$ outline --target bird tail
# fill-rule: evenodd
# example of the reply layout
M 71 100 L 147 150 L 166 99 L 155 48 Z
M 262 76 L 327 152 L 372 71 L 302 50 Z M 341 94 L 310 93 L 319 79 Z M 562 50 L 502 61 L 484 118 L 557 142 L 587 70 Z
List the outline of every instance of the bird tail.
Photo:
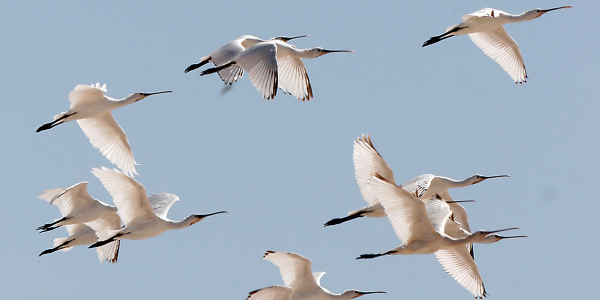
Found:
M 61 246 L 67 242 L 69 238 L 67 237 L 65 238 L 58 238 L 54 239 L 54 247 L 56 248 Z M 58 250 L 63 251 L 68 251 L 72 249 L 72 247 L 63 247 L 58 249 Z
M 194 70 L 199 68 L 204 65 L 210 61 L 211 61 L 211 57 L 209 56 L 204 56 L 206 57 L 202 57 L 200 62 L 196 64 L 193 64 L 187 67 L 184 71 L 184 73 L 187 73 Z

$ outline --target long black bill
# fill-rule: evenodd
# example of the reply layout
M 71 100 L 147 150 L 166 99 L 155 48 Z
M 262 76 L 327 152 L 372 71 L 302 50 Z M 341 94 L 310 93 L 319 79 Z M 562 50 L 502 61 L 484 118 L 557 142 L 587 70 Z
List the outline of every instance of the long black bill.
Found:
M 143 95 L 147 97 L 147 96 L 159 94 L 166 93 L 172 93 L 172 91 L 160 91 L 162 92 L 148 93 L 140 93 Z
M 446 201 L 446 203 L 459 203 L 472 202 L 476 202 L 476 200 L 456 200 L 454 201 Z
M 373 294 L 381 293 L 385 293 L 387 292 L 381 291 L 371 291 L 367 292 L 357 291 L 357 293 L 362 295 Z
M 508 175 L 496 175 L 494 176 L 481 176 L 481 178 L 485 180 L 486 179 L 498 178 L 503 177 L 511 177 Z
M 276 39 L 281 39 L 282 41 L 287 42 L 290 40 L 297 39 L 297 38 L 310 37 L 310 35 L 302 35 L 300 36 L 289 37 L 283 36 L 279 37 Z
M 492 231 L 486 231 L 486 235 L 492 234 L 505 231 L 520 229 L 521 228 L 515 227 L 514 228 L 510 228 L 498 230 Z
M 350 50 L 327 50 L 323 49 L 322 51 L 323 53 L 327 53 L 344 52 L 353 53 L 356 51 Z

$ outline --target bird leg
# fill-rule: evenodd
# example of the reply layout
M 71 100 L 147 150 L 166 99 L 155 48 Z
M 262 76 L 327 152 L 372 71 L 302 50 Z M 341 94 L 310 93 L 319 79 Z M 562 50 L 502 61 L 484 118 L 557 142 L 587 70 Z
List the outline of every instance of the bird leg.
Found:
M 382 256 L 389 255 L 399 252 L 396 250 L 391 250 L 386 252 L 378 254 L 363 254 L 356 258 L 357 259 L 369 259 Z
M 230 61 L 230 62 L 214 68 L 210 68 L 203 71 L 200 75 L 201 76 L 214 73 L 231 66 L 236 64 L 236 62 L 234 61 Z
M 372 212 L 372 210 L 368 211 L 360 211 L 342 218 L 335 218 L 329 221 L 324 224 L 325 227 L 335 225 L 340 224 L 347 221 L 362 217 L 367 213 Z
M 118 238 L 129 233 L 119 233 L 103 241 L 99 241 L 95 243 L 90 245 L 88 248 L 95 248 L 100 247 L 104 245 L 114 241 Z
M 77 113 L 75 112 L 73 113 L 64 115 L 51 122 L 45 124 L 39 127 L 36 131 L 37 132 L 39 132 L 50 129 L 54 127 L 63 123 L 62 120 L 63 120 Z
M 424 47 L 438 42 L 451 37 L 455 35 L 451 35 L 452 33 L 467 27 L 458 27 L 458 26 L 448 31 L 443 34 L 436 36 L 432 37 L 425 42 L 423 43 L 422 47 Z
M 189 66 L 185 69 L 184 73 L 187 73 L 194 70 L 199 68 L 204 65 L 210 61 L 210 56 L 209 58 L 198 63 L 194 64 L 193 64 Z
M 46 254 L 49 254 L 62 249 L 64 248 L 68 248 L 65 246 L 74 240 L 75 239 L 70 239 L 72 240 L 68 240 L 57 246 L 53 248 L 45 250 L 38 255 L 41 256 Z
M 52 223 L 45 224 L 37 228 L 36 230 L 39 230 L 40 232 L 41 233 L 53 230 L 62 226 L 53 226 L 60 222 L 68 220 L 66 219 L 68 218 L 64 217 Z

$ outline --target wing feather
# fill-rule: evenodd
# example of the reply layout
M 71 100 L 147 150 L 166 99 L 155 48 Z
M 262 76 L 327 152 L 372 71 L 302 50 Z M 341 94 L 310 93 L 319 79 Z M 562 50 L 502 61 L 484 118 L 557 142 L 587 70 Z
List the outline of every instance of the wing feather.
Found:
M 455 247 L 455 248 L 443 250 L 438 250 L 435 255 L 445 271 L 455 279 L 460 284 L 477 298 L 483 297 L 487 295 L 477 266 L 465 247 Z
M 311 261 L 307 258 L 295 253 L 275 252 L 269 251 L 262 257 L 266 260 L 270 261 L 278 267 L 279 267 L 285 286 L 291 288 L 296 293 L 308 290 L 318 289 L 319 287 L 312 273 L 311 266 Z
M 363 198 L 370 206 L 374 205 L 379 203 L 377 199 L 373 194 L 368 184 L 374 174 L 379 174 L 388 181 L 394 183 L 395 182 L 392 170 L 383 158 L 374 147 L 368 134 L 365 138 L 364 134 L 361 139 L 360 137 L 354 142 L 353 158 L 355 169 L 355 176 Z
M 293 291 L 291 288 L 282 286 L 272 286 L 264 288 L 256 290 L 249 293 L 249 295 L 246 300 L 292 300 Z
M 511 77 L 516 83 L 526 82 L 527 75 L 523 59 L 519 48 L 517 44 L 508 34 L 502 26 L 494 30 L 484 32 L 470 33 L 469 36 L 474 43 L 489 57 L 498 63 Z
M 276 55 L 277 47 L 272 43 L 266 42 L 254 45 L 243 52 L 235 59 L 236 63 L 246 70 L 251 81 L 257 90 L 262 93 L 264 99 L 273 99 L 276 95 L 278 84 L 278 69 Z

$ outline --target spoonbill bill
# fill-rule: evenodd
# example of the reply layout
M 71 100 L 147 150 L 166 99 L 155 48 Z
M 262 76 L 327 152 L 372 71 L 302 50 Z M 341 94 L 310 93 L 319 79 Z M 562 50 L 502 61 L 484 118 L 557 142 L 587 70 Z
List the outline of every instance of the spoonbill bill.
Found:
M 102 86 L 98 83 L 95 85 L 77 85 L 73 91 L 69 93 L 70 109 L 55 116 L 53 121 L 40 126 L 35 132 L 39 132 L 50 129 L 56 126 L 69 121 L 76 120 L 94 147 L 98 149 L 110 162 L 116 165 L 126 174 L 130 176 L 137 173 L 135 170 L 135 161 L 127 138 L 125 133 L 112 116 L 111 111 L 117 108 L 131 104 L 143 99 L 148 96 L 157 94 L 168 93 L 172 91 L 164 91 L 152 93 L 134 93 L 123 99 L 116 99 L 103 95 L 106 91 L 106 83 Z
M 403 245 L 379 254 L 363 254 L 356 259 L 365 259 L 388 255 L 425 254 L 435 253 L 444 270 L 477 298 L 480 298 L 487 295 L 476 264 L 465 246 L 470 243 L 492 243 L 507 238 L 515 238 L 495 235 L 495 233 L 519 228 L 513 228 L 491 231 L 478 231 L 471 234 L 460 229 L 457 224 L 453 226 L 453 230 L 448 229 L 449 234 L 445 233 L 448 222 L 452 222 L 449 218 L 452 214 L 447 203 L 437 196 L 427 200 L 422 200 L 393 183 L 388 181 L 379 174 L 374 174 L 369 184 L 373 193 L 384 208 L 386 214 L 396 234 L 403 243 Z
M 564 6 L 550 9 L 533 9 L 525 12 L 519 15 L 510 14 L 501 10 L 490 8 L 484 8 L 478 11 L 462 16 L 462 23 L 448 27 L 445 33 L 437 36 L 432 37 L 421 46 L 425 47 L 456 35 L 461 35 L 468 34 L 472 41 L 488 56 L 500 65 L 511 77 L 515 83 L 521 83 L 526 82 L 527 75 L 523 59 L 518 44 L 508 35 L 503 26 L 504 24 L 521 22 L 535 19 L 548 12 L 555 10 L 566 8 L 572 8 L 572 6 Z
M 204 70 L 200 75 L 205 75 L 214 73 L 235 66 L 241 67 L 248 72 L 250 80 L 258 91 L 262 93 L 264 99 L 274 99 L 279 87 L 283 92 L 293 95 L 299 100 L 309 100 L 313 97 L 312 89 L 302 58 L 315 58 L 328 53 L 341 52 L 355 52 L 351 50 L 326 50 L 319 47 L 307 49 L 299 49 L 280 40 L 269 40 L 269 41 L 258 43 L 242 52 L 228 62 L 223 63 L 214 68 Z
M 201 58 L 199 63 L 193 64 L 187 67 L 184 72 L 187 73 L 201 67 L 209 62 L 213 62 L 215 66 L 217 66 L 230 61 L 236 57 L 242 52 L 251 47 L 259 43 L 265 42 L 267 41 L 251 35 L 244 35 L 228 43 L 214 51 L 209 56 L 205 56 Z M 241 77 L 243 76 L 243 69 L 236 64 L 218 71 L 218 73 L 223 82 L 230 85 Z M 304 35 L 300 36 L 290 37 L 282 36 L 270 39 L 271 40 L 278 40 L 284 42 L 298 38 L 307 37 L 310 35 Z
M 333 219 L 324 224 L 328 226 L 339 224 L 354 219 L 365 216 L 370 217 L 386 217 L 385 211 L 378 200 L 372 193 L 368 184 L 374 174 L 378 174 L 390 182 L 395 183 L 393 172 L 387 163 L 375 148 L 368 134 L 367 136 L 363 135 L 354 142 L 353 158 L 355 169 L 355 176 L 363 198 L 367 202 L 368 206 L 354 211 L 348 212 L 348 216 L 340 218 Z M 460 224 L 462 228 L 470 232 L 470 228 L 468 224 L 468 218 L 464 208 L 448 194 L 448 189 L 462 187 L 478 183 L 487 179 L 499 177 L 508 177 L 508 175 L 490 176 L 475 175 L 461 181 L 459 181 L 446 177 L 437 176 L 430 174 L 424 174 L 402 184 L 401 187 L 410 193 L 416 193 L 420 199 L 429 199 L 434 195 L 440 195 L 442 199 L 447 201 L 453 214 L 452 218 Z
M 359 297 L 367 294 L 386 293 L 381 291 L 373 292 L 363 292 L 355 290 L 349 290 L 345 291 L 341 294 L 336 294 L 329 291 L 320 285 L 320 279 L 326 272 L 316 272 L 311 274 L 311 261 L 305 257 L 298 254 L 281 252 L 268 251 L 264 254 L 263 258 L 275 264 L 280 270 L 285 286 L 273 286 L 257 290 L 250 292 L 247 300 L 287 300 L 296 299 L 327 300 L 347 300 Z
M 108 237 L 89 246 L 89 248 L 94 248 L 99 247 L 116 240 L 125 239 L 139 240 L 154 237 L 168 230 L 181 229 L 192 225 L 209 216 L 227 212 L 223 211 L 202 215 L 194 214 L 187 217 L 181 221 L 175 221 L 171 220 L 166 217 L 168 211 L 174 202 L 178 201 L 178 197 L 170 194 L 158 207 L 153 208 L 146 194 L 145 187 L 132 178 L 116 170 L 111 170 L 102 166 L 102 169 L 94 168 L 92 172 L 102 183 L 111 195 L 117 208 L 117 213 L 125 225 L 125 227 L 119 230 L 112 230 L 108 231 Z

